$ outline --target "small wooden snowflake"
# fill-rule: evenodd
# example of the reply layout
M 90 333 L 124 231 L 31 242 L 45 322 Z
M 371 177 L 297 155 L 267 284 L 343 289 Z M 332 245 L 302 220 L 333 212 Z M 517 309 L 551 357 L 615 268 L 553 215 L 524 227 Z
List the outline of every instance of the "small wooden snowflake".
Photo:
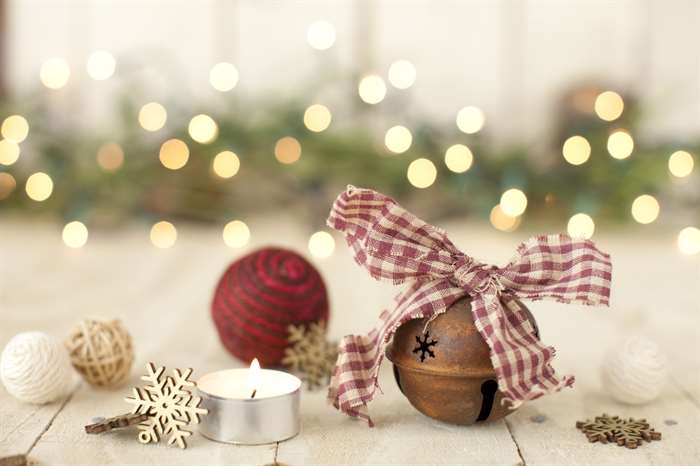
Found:
M 290 345 L 285 351 L 285 356 L 281 363 L 291 370 L 299 373 L 310 389 L 316 388 L 327 384 L 337 357 L 337 345 L 327 340 L 326 335 L 325 322 L 322 321 L 318 323 L 313 322 L 306 326 L 302 325 L 298 326 L 290 325 L 288 329 L 288 341 Z
M 196 384 L 188 379 L 193 369 L 184 370 L 175 369 L 172 376 L 163 376 L 164 367 L 156 367 L 154 363 L 149 363 L 147 367 L 148 374 L 140 378 L 150 384 L 143 387 L 134 387 L 132 396 L 125 398 L 126 402 L 134 405 L 132 414 L 149 414 L 148 418 L 137 426 L 140 430 L 138 438 L 140 442 L 145 444 L 159 441 L 161 437 L 168 436 L 168 445 L 176 443 L 181 448 L 186 448 L 186 438 L 192 434 L 184 427 L 199 423 L 200 415 L 207 415 L 207 410 L 199 407 L 201 399 L 191 394 L 189 388 Z
M 576 427 L 584 433 L 590 442 L 597 442 L 604 443 L 613 442 L 620 446 L 624 446 L 630 449 L 634 449 L 643 444 L 643 440 L 648 442 L 661 439 L 661 433 L 654 430 L 645 419 L 624 419 L 617 416 L 609 416 L 605 413 L 600 416 L 595 417 L 593 421 L 588 420 L 576 422 Z

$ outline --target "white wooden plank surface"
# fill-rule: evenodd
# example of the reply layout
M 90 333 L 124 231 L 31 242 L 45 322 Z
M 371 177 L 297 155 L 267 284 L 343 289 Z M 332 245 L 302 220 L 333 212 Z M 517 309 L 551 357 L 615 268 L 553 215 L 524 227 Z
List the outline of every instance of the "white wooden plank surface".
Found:
M 379 395 L 371 405 L 371 413 L 376 426 L 370 429 L 365 423 L 349 418 L 341 414 L 325 402 L 325 393 L 305 394 L 302 405 L 303 419 L 303 430 L 299 436 L 279 445 L 278 461 L 284 464 L 299 465 L 324 465 L 335 464 L 358 465 L 439 465 L 452 464 L 515 465 L 522 462 L 504 421 L 470 427 L 453 426 L 432 420 L 413 409 L 400 392 L 394 382 L 389 363 L 381 373 L 383 395 Z
M 0 414 L 3 418 L 0 422 L 0 458 L 18 455 L 26 455 L 60 409 L 67 400 L 63 399 L 51 404 L 36 406 L 16 402 L 4 389 L 0 394 Z
M 670 380 L 658 400 L 645 405 L 635 406 L 622 404 L 612 399 L 601 384 L 599 369 L 605 358 L 606 346 L 628 332 L 619 325 L 619 320 L 613 316 L 602 323 L 597 316 L 590 315 L 569 325 L 559 327 L 567 336 L 554 337 L 546 328 L 542 336 L 548 341 L 567 339 L 567 344 L 556 342 L 558 353 L 557 366 L 562 368 L 562 372 L 575 373 L 577 381 L 574 388 L 527 404 L 507 419 L 526 464 L 549 465 L 565 464 L 570 465 L 602 464 L 607 465 L 645 465 L 694 464 L 700 456 L 700 449 L 696 440 L 700 435 L 700 412 L 696 404 Z M 619 415 L 624 417 L 645 418 L 663 435 L 662 440 L 633 450 L 610 445 L 590 444 L 574 425 L 576 420 L 592 418 L 603 413 Z M 684 366 L 678 370 L 697 371 L 698 361 L 694 365 Z M 533 422 L 534 416 L 545 416 L 544 423 Z M 674 423 L 667 426 L 667 421 Z
M 0 350 L 14 334 L 33 328 L 27 320 L 28 303 L 23 306 L 18 302 L 26 298 L 28 290 L 27 283 L 31 281 L 34 271 L 43 268 L 46 263 L 47 248 L 41 242 L 34 244 L 31 252 L 26 251 L 22 246 L 21 239 L 11 231 L 12 229 L 0 228 L 0 291 Z M 62 399 L 52 403 L 40 406 L 21 403 L 17 402 L 0 384 L 0 458 L 26 454 L 67 400 Z
M 526 464 L 549 465 L 565 464 L 570 465 L 644 465 L 696 464 L 700 455 L 697 440 L 700 436 L 700 410 L 689 393 L 698 389 L 697 376 L 700 369 L 700 299 L 697 293 L 697 279 L 700 268 L 697 258 L 686 258 L 677 253 L 670 241 L 666 244 L 640 242 L 637 237 L 601 239 L 601 247 L 612 254 L 614 267 L 614 282 L 611 309 L 602 310 L 548 303 L 538 303 L 531 306 L 539 322 L 543 339 L 557 347 L 556 365 L 562 373 L 574 373 L 577 380 L 573 389 L 529 403 L 508 419 Z M 659 399 L 646 405 L 630 406 L 616 402 L 606 393 L 600 379 L 600 366 L 604 364 L 607 350 L 628 336 L 638 334 L 644 335 L 656 341 L 668 356 L 671 371 L 669 381 Z M 663 440 L 632 450 L 610 445 L 589 444 L 574 426 L 575 421 L 593 417 L 602 413 L 615 414 L 625 417 L 646 418 L 663 436 Z M 532 417 L 544 415 L 547 419 L 541 423 L 532 422 Z M 667 425 L 665 421 L 675 421 L 676 425 Z
M 264 465 L 273 462 L 276 445 L 248 447 L 242 447 L 212 442 L 195 433 L 188 441 L 188 448 L 184 450 L 168 446 L 163 442 L 156 445 L 141 445 L 136 438 L 136 431 L 132 429 L 122 430 L 99 435 L 86 435 L 82 427 L 90 422 L 92 416 L 120 414 L 128 410 L 122 399 L 127 389 L 116 391 L 95 390 L 87 386 L 82 386 L 68 405 L 60 414 L 29 455 L 32 460 L 47 465 L 72 465 L 117 464 L 166 464 L 170 465 L 217 464 Z M 142 383 L 134 378 L 133 383 Z
M 693 464 L 700 455 L 695 440 L 700 437 L 700 311 L 700 260 L 678 255 L 671 235 L 650 238 L 616 234 L 598 239 L 600 247 L 613 253 L 615 280 L 612 309 L 606 310 L 547 303 L 531 305 L 545 340 L 558 348 L 557 370 L 577 374 L 576 388 L 526 405 L 503 422 L 472 427 L 456 427 L 438 423 L 415 412 L 397 389 L 387 365 L 380 380 L 384 391 L 370 407 L 378 426 L 373 429 L 343 416 L 326 404 L 324 392 L 302 394 L 302 434 L 278 446 L 240 447 L 218 444 L 194 435 L 186 452 L 160 445 L 141 445 L 127 432 L 87 437 L 81 429 L 92 417 L 117 414 L 128 407 L 121 401 L 129 386 L 114 390 L 96 390 L 82 384 L 62 410 L 60 402 L 40 407 L 20 404 L 0 388 L 0 458 L 26 452 L 38 464 L 267 464 L 276 460 L 288 464 L 518 464 L 627 464 L 678 465 Z M 221 348 L 209 318 L 209 301 L 220 272 L 233 257 L 265 244 L 284 244 L 303 251 L 308 233 L 285 221 L 283 229 L 264 220 L 251 223 L 254 242 L 243 252 L 224 248 L 217 230 L 180 228 L 177 246 L 164 252 L 148 244 L 146 226 L 119 235 L 93 232 L 87 247 L 77 251 L 66 249 L 60 241 L 60 227 L 34 227 L 29 242 L 26 224 L 4 224 L 0 230 L 0 346 L 18 331 L 37 329 L 62 337 L 77 320 L 87 315 L 121 318 L 134 337 L 138 357 L 132 379 L 134 384 L 149 359 L 169 367 L 192 366 L 196 376 L 216 369 L 240 365 Z M 626 335 L 639 333 L 653 337 L 670 356 L 671 380 L 660 400 L 641 407 L 627 407 L 611 400 L 600 385 L 598 372 L 608 346 Z M 356 267 L 340 240 L 334 257 L 317 263 L 327 281 L 332 303 L 331 335 L 336 338 L 346 333 L 369 330 L 382 306 L 389 305 L 396 290 L 387 284 L 377 284 Z M 647 418 L 665 435 L 662 441 L 631 451 L 611 445 L 590 445 L 574 427 L 574 421 L 605 412 Z M 456 224 L 447 226 L 455 242 L 484 260 L 503 263 L 526 234 L 498 235 L 485 229 Z M 536 424 L 530 418 L 541 413 L 546 421 Z

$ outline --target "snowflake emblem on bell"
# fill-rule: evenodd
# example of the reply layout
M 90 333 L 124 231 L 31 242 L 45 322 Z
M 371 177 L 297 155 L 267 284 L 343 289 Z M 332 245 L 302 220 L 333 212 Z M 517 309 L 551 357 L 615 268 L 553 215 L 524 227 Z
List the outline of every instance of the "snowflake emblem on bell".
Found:
M 422 340 L 420 336 L 415 337 L 418 345 L 413 349 L 413 353 L 420 353 L 419 357 L 421 362 L 425 361 L 427 355 L 432 358 L 435 358 L 435 353 L 431 349 L 431 347 L 436 345 L 437 341 L 434 340 L 428 341 L 429 336 L 429 332 L 425 332 Z

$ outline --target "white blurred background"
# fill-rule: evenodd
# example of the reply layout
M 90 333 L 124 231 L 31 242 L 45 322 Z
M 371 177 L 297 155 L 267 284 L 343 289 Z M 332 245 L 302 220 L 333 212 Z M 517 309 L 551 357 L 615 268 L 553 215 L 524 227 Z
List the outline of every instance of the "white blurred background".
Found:
M 363 0 L 349 1 L 189 0 L 98 1 L 78 0 L 5 0 L 5 70 L 10 91 L 20 94 L 36 87 L 40 65 L 51 57 L 64 57 L 71 68 L 71 80 L 82 82 L 80 111 L 89 111 L 86 122 L 108 125 L 111 113 L 105 106 L 108 83 L 95 83 L 85 73 L 85 62 L 94 50 L 107 50 L 115 56 L 121 73 L 132 68 L 148 86 L 144 92 L 152 101 L 176 94 L 181 100 L 215 99 L 218 93 L 206 84 L 211 66 L 223 60 L 234 64 L 239 72 L 238 94 L 251 97 L 292 94 L 309 88 L 331 70 L 339 76 L 358 70 L 386 75 L 390 63 L 403 58 L 415 64 L 418 80 L 394 111 L 422 115 L 438 121 L 452 122 L 456 111 L 468 104 L 482 108 L 487 117 L 488 136 L 498 143 L 514 141 L 534 142 L 550 133 L 555 123 L 553 111 L 562 90 L 588 79 L 607 88 L 623 90 L 639 97 L 645 115 L 639 137 L 683 142 L 700 136 L 700 3 L 694 0 L 595 0 L 481 1 Z M 307 44 L 307 29 L 318 20 L 328 21 L 335 29 L 336 41 L 330 50 L 320 53 Z M 497 127 L 488 128 L 488 121 L 499 121 Z

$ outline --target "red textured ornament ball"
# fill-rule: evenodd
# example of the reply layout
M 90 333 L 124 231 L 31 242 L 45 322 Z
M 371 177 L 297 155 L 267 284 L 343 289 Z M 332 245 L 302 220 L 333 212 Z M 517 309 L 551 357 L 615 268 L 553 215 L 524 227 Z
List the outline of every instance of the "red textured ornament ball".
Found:
M 328 320 L 329 313 L 327 293 L 323 279 L 312 264 L 295 252 L 279 248 L 262 248 L 232 263 L 222 276 L 217 286 L 212 303 L 212 316 L 222 343 L 231 354 L 246 363 L 257 357 L 263 366 L 276 366 L 280 364 L 288 344 L 288 326 Z

